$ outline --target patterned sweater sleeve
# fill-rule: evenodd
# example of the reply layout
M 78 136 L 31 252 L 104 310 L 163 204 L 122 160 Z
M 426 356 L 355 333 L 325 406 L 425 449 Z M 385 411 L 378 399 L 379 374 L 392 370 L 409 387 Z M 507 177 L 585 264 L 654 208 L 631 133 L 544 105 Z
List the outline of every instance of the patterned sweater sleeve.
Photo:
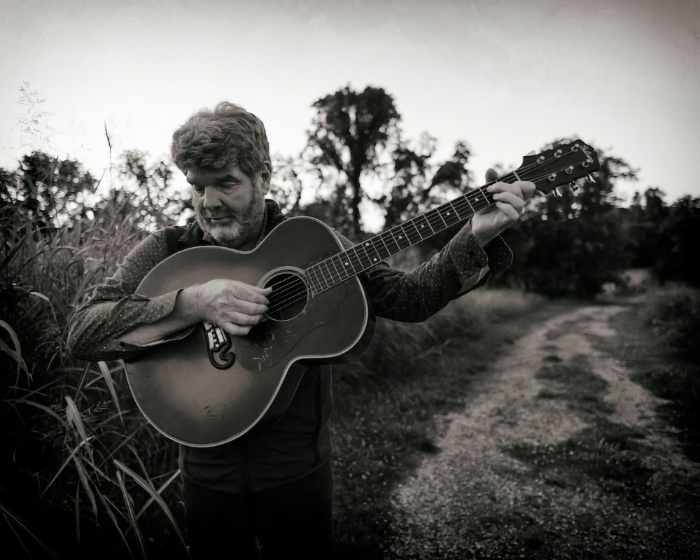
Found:
M 471 224 L 467 223 L 443 249 L 412 272 L 407 273 L 382 263 L 363 273 L 362 279 L 377 316 L 405 322 L 420 322 L 438 312 L 452 300 L 484 284 L 489 276 L 497 274 L 512 263 L 512 252 L 499 235 L 482 249 L 471 231 Z M 343 237 L 338 236 L 347 250 L 354 244 Z
M 142 352 L 143 348 L 123 342 L 120 337 L 137 326 L 154 322 L 168 315 L 174 309 L 177 291 L 150 298 L 134 294 L 137 287 L 150 270 L 167 257 L 167 247 L 162 232 L 158 232 L 148 237 L 132 250 L 119 266 L 113 276 L 107 278 L 104 284 L 97 287 L 90 298 L 74 312 L 69 320 L 67 343 L 71 354 L 77 358 L 89 361 L 95 361 L 128 358 Z

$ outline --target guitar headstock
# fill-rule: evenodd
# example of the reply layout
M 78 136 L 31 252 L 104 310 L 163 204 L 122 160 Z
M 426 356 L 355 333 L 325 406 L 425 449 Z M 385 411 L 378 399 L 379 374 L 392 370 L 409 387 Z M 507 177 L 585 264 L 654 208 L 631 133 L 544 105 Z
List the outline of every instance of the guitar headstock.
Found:
M 571 183 L 577 179 L 584 177 L 600 168 L 597 155 L 592 147 L 579 140 L 572 140 L 567 143 L 561 142 L 556 146 L 535 155 L 528 155 L 523 158 L 523 163 L 513 174 L 521 180 L 534 182 L 537 189 L 543 193 L 548 194 L 558 187 Z

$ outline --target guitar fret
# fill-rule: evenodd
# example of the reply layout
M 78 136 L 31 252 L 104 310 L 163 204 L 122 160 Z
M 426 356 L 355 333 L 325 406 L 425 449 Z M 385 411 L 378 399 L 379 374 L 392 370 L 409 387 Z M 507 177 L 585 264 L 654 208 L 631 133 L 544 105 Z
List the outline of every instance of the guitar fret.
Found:
M 403 250 L 411 246 L 410 239 L 407 238 L 405 230 L 401 226 L 397 226 L 391 229 L 390 232 L 395 241 L 402 251 Z
M 444 221 L 447 227 L 451 226 L 459 222 L 459 219 L 456 213 L 454 206 L 453 207 L 450 201 L 437 209 L 441 217 Z
M 349 254 L 351 259 L 354 257 L 353 265 L 355 268 L 355 262 L 357 265 L 356 270 L 363 271 L 365 267 L 364 266 L 357 250 L 354 246 L 353 248 L 352 248 L 348 250 L 348 254 Z
M 438 208 L 434 210 L 429 211 L 431 212 L 426 213 L 426 216 L 431 213 L 431 218 L 437 215 L 442 223 L 442 226 L 439 222 L 437 223 L 436 224 L 436 228 L 439 228 L 439 231 L 443 229 L 447 228 L 447 224 L 440 212 Z
M 339 255 L 335 255 L 330 258 L 331 263 L 335 269 L 339 279 L 340 283 L 348 278 L 347 271 L 343 268 L 341 259 L 340 259 Z M 343 278 L 343 272 L 346 275 Z M 337 260 L 338 264 L 334 261 Z M 340 265 L 340 268 L 337 266 Z
M 330 268 L 328 264 L 328 259 L 327 259 L 323 261 L 319 264 L 324 264 L 328 272 L 330 279 L 330 287 L 337 284 L 338 282 L 334 279 L 333 275 L 333 271 Z
M 325 289 L 327 289 L 331 287 L 331 283 L 326 277 L 326 275 L 323 270 L 321 266 L 321 263 L 317 263 L 319 264 L 315 265 L 317 269 L 317 272 L 320 276 L 323 282 L 326 284 Z
M 378 254 L 380 254 L 381 259 L 382 261 L 388 258 L 392 255 L 392 253 L 387 246 L 382 237 L 382 235 L 377 235 L 374 239 L 378 239 L 381 243 L 377 250 Z M 386 255 L 382 256 L 380 252 L 382 248 L 386 251 Z
M 358 272 L 354 265 L 349 250 L 346 251 L 338 255 L 344 270 L 348 278 L 352 276 Z M 349 269 L 352 269 L 352 273 L 351 275 Z
M 362 245 L 369 257 L 371 262 L 371 266 L 377 264 L 383 260 L 380 255 L 373 243 L 369 241 L 365 241 Z M 374 254 L 372 255 L 369 254 L 368 249 L 372 250 Z
M 476 211 L 469 200 L 469 199 L 466 195 L 464 198 L 467 203 L 470 207 L 473 213 L 476 213 Z
M 414 244 L 418 243 L 432 234 L 432 229 L 424 216 L 418 216 L 407 224 L 408 226 L 412 226 L 413 230 L 409 230 L 409 236 L 410 239 L 413 245 Z M 410 234 L 411 233 L 415 234 L 412 237 Z M 416 242 L 413 240 L 417 236 Z M 430 234 L 427 232 L 430 231 Z
M 450 204 L 454 209 L 455 212 L 458 217 L 459 221 L 462 221 L 468 218 L 471 215 L 467 212 L 465 212 L 465 215 L 462 215 L 459 208 L 459 201 L 457 198 L 457 200 L 450 202 Z
M 400 226 L 405 233 L 412 246 L 419 243 L 423 238 L 417 228 L 413 220 L 411 220 Z
M 319 276 L 319 270 L 317 270 L 317 265 L 315 265 L 311 267 L 310 266 L 308 270 L 314 274 L 316 278 L 316 282 L 318 286 L 318 292 L 319 292 L 323 291 L 324 287 L 321 279 Z
M 471 204 L 471 203 L 466 196 L 465 198 L 472 208 L 473 211 L 477 211 L 490 206 L 490 204 L 486 193 L 483 188 L 480 188 L 474 191 L 473 200 L 476 205 L 478 205 L 478 208 Z
M 370 257 L 365 247 L 364 248 L 364 243 L 355 246 L 357 254 L 362 266 L 362 270 L 366 270 L 372 266 L 372 262 Z M 357 251 L 357 247 L 361 248 L 364 255 L 364 260 L 362 254 Z
M 388 239 L 386 240 L 387 246 L 392 254 L 395 254 L 401 251 L 402 249 L 396 238 L 393 233 L 393 228 L 381 235 L 387 235 Z M 396 247 L 396 249 L 391 248 L 390 249 L 388 243 Z

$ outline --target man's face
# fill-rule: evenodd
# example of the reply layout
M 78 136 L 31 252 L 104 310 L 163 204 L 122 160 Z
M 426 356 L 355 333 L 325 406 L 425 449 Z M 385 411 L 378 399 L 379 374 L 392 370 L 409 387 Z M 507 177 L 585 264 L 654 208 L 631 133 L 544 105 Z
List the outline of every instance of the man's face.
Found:
M 252 249 L 262 223 L 265 208 L 264 197 L 270 186 L 270 170 L 267 165 L 251 179 L 235 165 L 219 170 L 192 169 L 186 172 L 187 180 L 192 186 L 192 201 L 197 220 L 201 228 L 223 246 L 240 249 Z

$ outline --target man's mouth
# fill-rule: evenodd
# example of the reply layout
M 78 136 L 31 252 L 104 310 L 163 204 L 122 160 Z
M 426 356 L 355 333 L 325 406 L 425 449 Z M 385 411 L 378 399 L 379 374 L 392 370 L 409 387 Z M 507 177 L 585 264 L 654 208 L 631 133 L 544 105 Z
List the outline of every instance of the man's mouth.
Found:
M 235 218 L 235 217 L 231 215 L 224 215 L 222 216 L 210 216 L 207 218 L 210 222 L 215 223 L 217 223 L 232 220 L 236 219 Z

